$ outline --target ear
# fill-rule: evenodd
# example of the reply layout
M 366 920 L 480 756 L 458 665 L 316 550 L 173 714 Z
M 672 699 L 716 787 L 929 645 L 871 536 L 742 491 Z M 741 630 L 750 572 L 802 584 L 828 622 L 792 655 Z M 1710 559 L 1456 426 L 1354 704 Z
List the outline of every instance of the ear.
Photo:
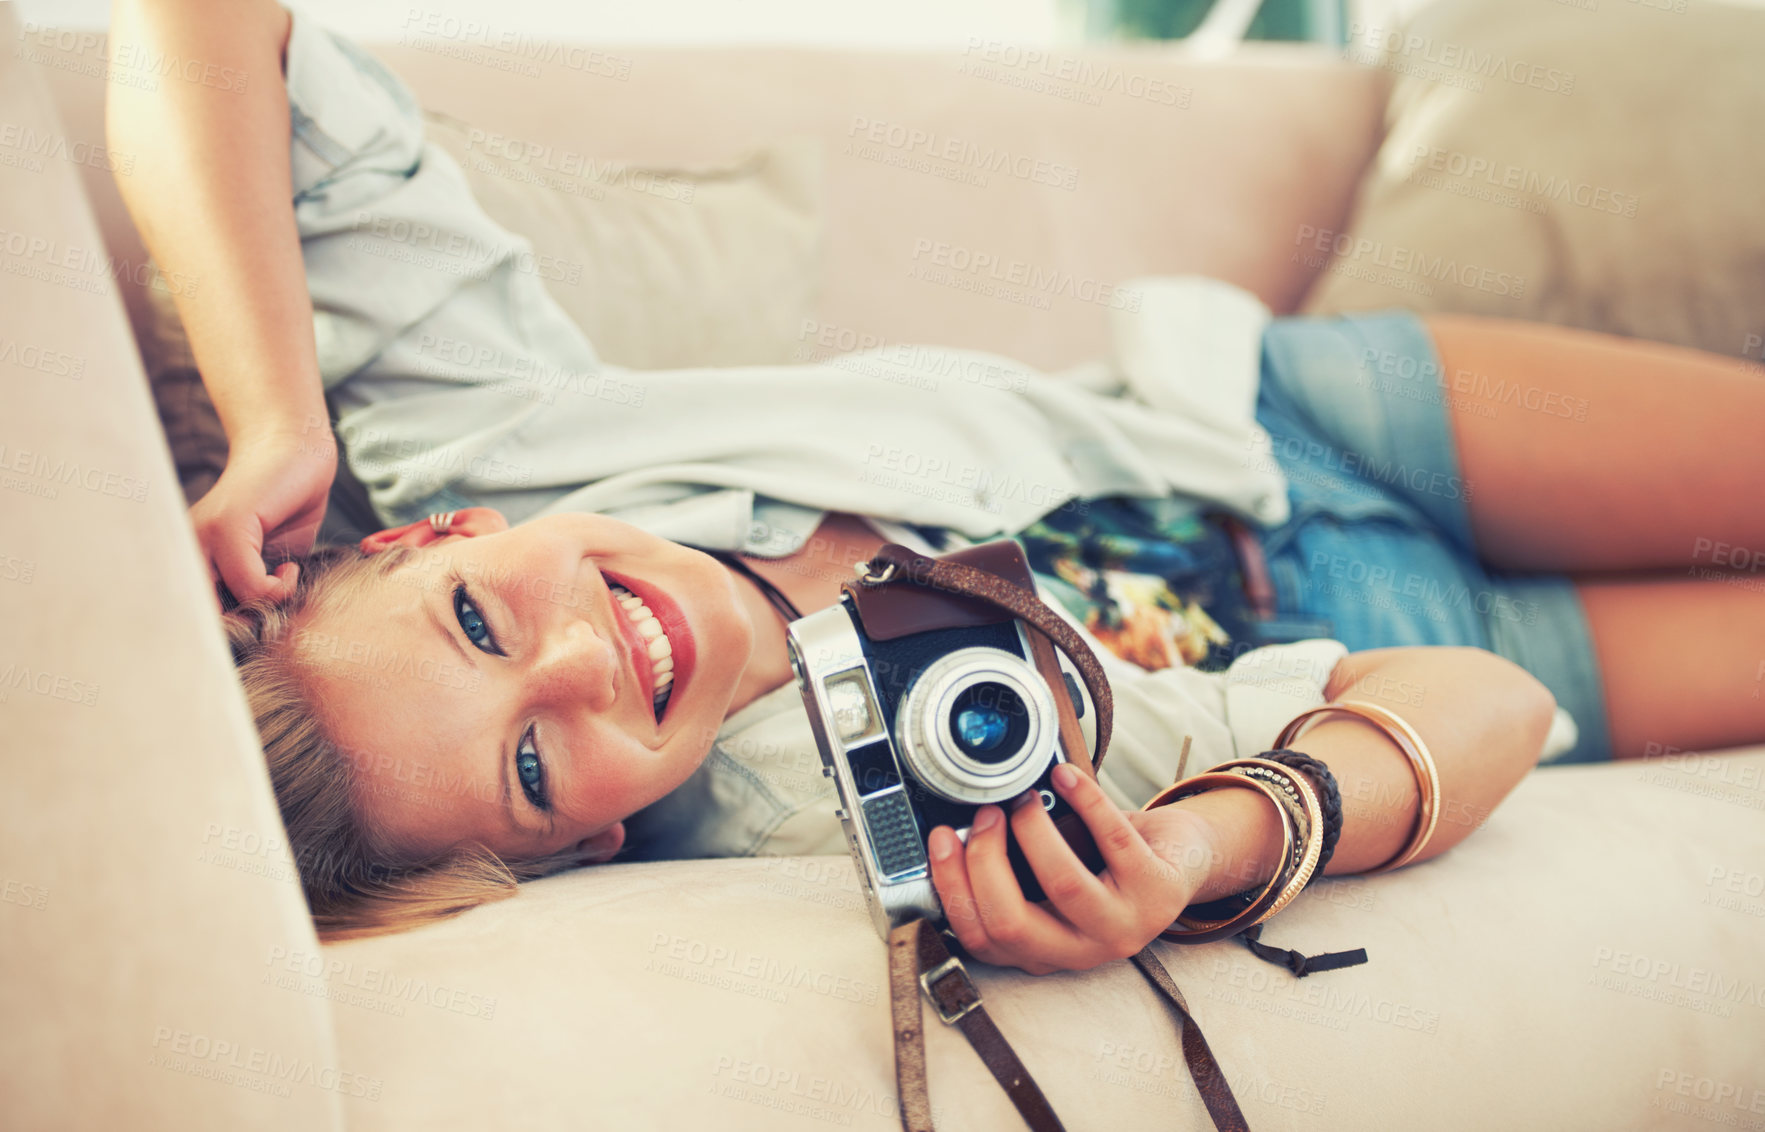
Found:
M 450 536 L 471 537 L 508 530 L 510 525 L 498 510 L 487 507 L 473 507 L 457 510 L 446 534 L 436 534 L 427 517 L 405 526 L 383 530 L 364 537 L 359 545 L 363 553 L 371 555 L 394 545 L 422 547 Z
M 625 837 L 625 829 L 622 822 L 615 822 L 612 826 L 579 842 L 576 847 L 577 851 L 582 854 L 584 863 L 602 863 L 614 856 L 624 843 Z

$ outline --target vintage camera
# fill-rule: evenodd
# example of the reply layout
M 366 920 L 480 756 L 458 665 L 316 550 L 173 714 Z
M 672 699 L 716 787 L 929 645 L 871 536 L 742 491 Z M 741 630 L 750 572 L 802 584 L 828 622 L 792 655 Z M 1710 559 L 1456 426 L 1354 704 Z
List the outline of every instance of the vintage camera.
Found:
M 886 940 L 890 928 L 918 917 L 945 919 L 929 870 L 926 842 L 932 828 L 948 824 L 966 844 L 975 811 L 986 803 L 1005 804 L 1026 790 L 1036 790 L 1059 831 L 1093 873 L 1105 866 L 1082 820 L 1050 786 L 1051 768 L 1070 757 L 1061 735 L 1086 743 L 1075 759 L 1089 774 L 1092 705 L 1077 672 L 1042 633 L 996 606 L 969 596 L 911 582 L 847 590 L 838 604 L 795 621 L 786 630 L 789 656 L 824 763 L 823 773 L 835 779 L 840 800 L 838 814 L 861 874 L 873 923 Z M 1006 578 L 1035 593 L 1021 546 L 1001 539 L 943 556 Z M 1028 900 L 1045 898 L 1007 823 L 1008 858 Z

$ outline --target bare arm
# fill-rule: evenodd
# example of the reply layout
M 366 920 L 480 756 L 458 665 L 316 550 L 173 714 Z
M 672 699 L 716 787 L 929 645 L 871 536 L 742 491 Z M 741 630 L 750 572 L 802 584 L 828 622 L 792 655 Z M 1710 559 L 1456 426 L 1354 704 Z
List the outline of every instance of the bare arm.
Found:
M 1540 682 L 1513 663 L 1479 648 L 1405 647 L 1351 653 L 1336 668 L 1325 690 L 1326 700 L 1362 699 L 1384 706 L 1409 722 L 1426 742 L 1439 770 L 1441 795 L 1439 825 L 1417 862 L 1437 856 L 1469 836 L 1535 764 L 1554 712 L 1555 700 Z M 1372 723 L 1344 715 L 1327 715 L 1308 727 L 1294 747 L 1328 764 L 1339 785 L 1344 809 L 1343 831 L 1326 874 L 1358 873 L 1388 860 L 1407 842 L 1421 798 L 1407 759 Z M 1248 790 L 1216 790 L 1171 805 L 1203 818 L 1216 863 L 1194 899 L 1206 900 L 1240 891 L 1273 875 L 1280 847 L 1280 826 L 1267 800 Z
M 276 591 L 277 584 L 265 571 L 261 552 L 271 544 L 292 554 L 308 551 L 318 530 L 335 465 L 314 340 L 312 316 L 291 193 L 289 103 L 281 71 L 291 23 L 289 13 L 271 0 L 114 0 L 111 27 L 113 50 L 133 49 L 200 61 L 243 77 L 224 87 L 169 78 L 152 90 L 112 83 L 107 97 L 107 136 L 112 147 L 137 155 L 133 175 L 120 181 L 123 198 L 150 252 L 168 274 L 193 282 L 174 296 L 193 354 L 229 439 L 229 462 L 221 482 L 191 512 L 199 537 L 218 574 L 240 598 Z

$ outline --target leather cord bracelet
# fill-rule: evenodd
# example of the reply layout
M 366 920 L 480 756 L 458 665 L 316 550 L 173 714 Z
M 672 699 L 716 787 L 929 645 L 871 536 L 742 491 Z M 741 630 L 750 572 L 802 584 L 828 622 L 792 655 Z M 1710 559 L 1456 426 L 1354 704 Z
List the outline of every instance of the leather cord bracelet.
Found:
M 1316 789 L 1324 823 L 1321 851 L 1315 870 L 1307 881 L 1306 888 L 1321 879 L 1341 834 L 1343 819 L 1339 789 L 1334 776 L 1325 763 L 1302 752 L 1275 748 L 1258 757 L 1304 772 L 1311 780 Z M 1309 956 L 1301 952 L 1261 943 L 1263 925 L 1259 922 L 1244 930 L 1237 938 L 1260 959 L 1285 968 L 1298 979 L 1311 974 L 1365 963 L 1369 960 L 1364 947 Z
M 1315 871 L 1308 882 L 1308 886 L 1323 878 L 1327 866 L 1332 857 L 1342 831 L 1343 815 L 1339 788 L 1334 776 L 1325 763 L 1300 751 L 1278 748 L 1261 753 L 1260 757 L 1306 773 L 1316 791 L 1323 817 L 1323 836 L 1319 860 Z

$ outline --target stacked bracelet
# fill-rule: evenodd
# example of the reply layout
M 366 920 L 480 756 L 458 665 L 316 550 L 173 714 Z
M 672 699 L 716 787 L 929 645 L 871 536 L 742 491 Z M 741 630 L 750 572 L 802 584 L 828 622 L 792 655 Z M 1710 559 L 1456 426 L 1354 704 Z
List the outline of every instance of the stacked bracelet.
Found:
M 1315 874 L 1321 855 L 1323 824 L 1321 807 L 1315 791 L 1304 777 L 1284 765 L 1260 758 L 1229 761 L 1217 766 L 1212 770 L 1234 773 L 1265 782 L 1279 790 L 1288 823 L 1292 826 L 1299 844 L 1297 851 L 1278 874 L 1281 884 L 1280 894 L 1272 906 L 1252 923 L 1261 922 L 1280 912 L 1309 884 Z M 1224 926 L 1227 921 L 1212 921 L 1184 915 L 1177 921 L 1187 927 L 1208 928 Z
M 1235 935 L 1283 910 L 1310 882 L 1319 866 L 1325 826 L 1322 809 L 1314 788 L 1300 773 L 1277 762 L 1263 759 L 1243 759 L 1224 763 L 1204 774 L 1195 775 L 1163 790 L 1143 807 L 1146 811 L 1219 786 L 1238 785 L 1257 789 L 1273 801 L 1282 820 L 1283 848 L 1276 871 L 1260 891 L 1245 893 L 1196 906 L 1160 937 L 1173 942 L 1200 943 Z
M 1332 774 L 1324 763 L 1297 751 L 1274 749 L 1257 758 L 1233 760 L 1168 786 L 1141 808 L 1147 811 L 1224 785 L 1254 788 L 1270 798 L 1282 820 L 1283 847 L 1275 873 L 1262 888 L 1191 907 L 1158 937 L 1169 942 L 1193 944 L 1237 936 L 1257 957 L 1287 968 L 1295 977 L 1367 962 L 1366 952 L 1362 948 L 1310 956 L 1260 943 L 1261 924 L 1284 908 L 1321 875 L 1340 835 L 1342 820 L 1340 794 Z
M 1281 817 L 1283 844 L 1279 867 L 1261 890 L 1230 898 L 1244 902 L 1235 915 L 1209 925 L 1180 932 L 1174 927 L 1161 933 L 1160 937 L 1174 942 L 1201 943 L 1227 937 L 1264 918 L 1283 894 L 1283 877 L 1290 876 L 1304 850 L 1295 836 L 1294 825 L 1278 790 L 1262 780 L 1242 775 L 1224 772 L 1207 772 L 1189 777 L 1168 787 L 1142 808 L 1147 810 L 1216 788 L 1236 786 L 1256 790 L 1268 799 Z

